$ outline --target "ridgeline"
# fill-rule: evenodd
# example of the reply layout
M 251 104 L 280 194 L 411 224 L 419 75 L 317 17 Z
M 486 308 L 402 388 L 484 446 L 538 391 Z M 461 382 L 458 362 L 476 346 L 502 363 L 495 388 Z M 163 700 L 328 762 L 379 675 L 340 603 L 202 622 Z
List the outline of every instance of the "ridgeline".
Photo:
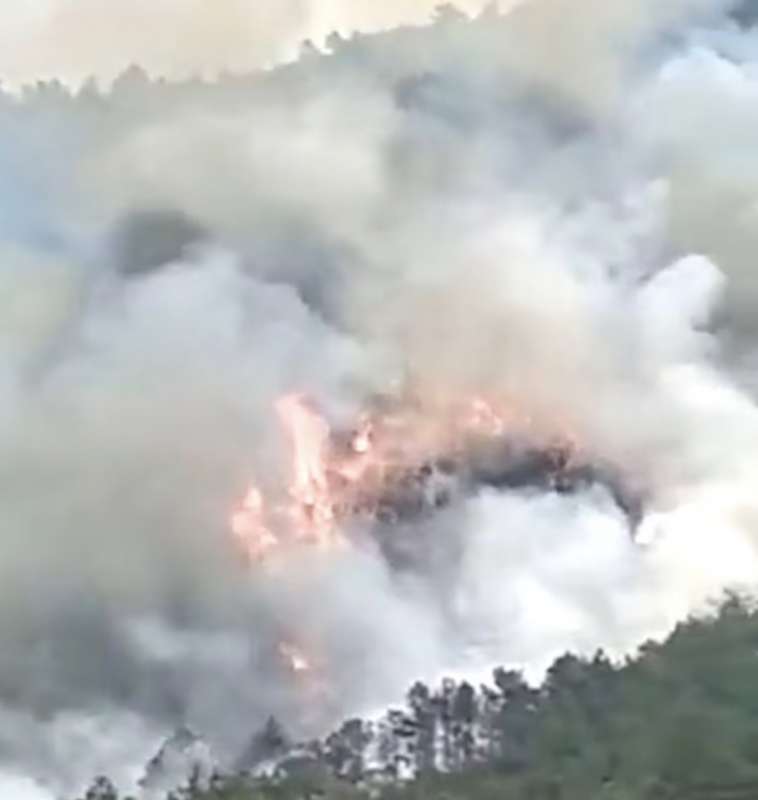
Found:
M 566 655 L 556 660 L 539 689 L 528 685 L 519 673 L 496 669 L 492 688 L 446 681 L 436 691 L 420 683 L 410 688 L 405 709 L 390 711 L 381 721 L 369 723 L 355 718 L 321 741 L 294 746 L 273 718 L 251 742 L 248 764 L 234 775 L 191 776 L 188 785 L 170 794 L 171 800 L 361 800 L 368 797 L 383 800 L 743 800 L 758 798 L 758 614 L 752 602 L 731 594 L 710 616 L 683 622 L 663 644 L 648 643 L 623 664 L 614 664 L 600 652 L 592 660 Z M 84 800 L 123 800 L 106 778 L 98 778 Z

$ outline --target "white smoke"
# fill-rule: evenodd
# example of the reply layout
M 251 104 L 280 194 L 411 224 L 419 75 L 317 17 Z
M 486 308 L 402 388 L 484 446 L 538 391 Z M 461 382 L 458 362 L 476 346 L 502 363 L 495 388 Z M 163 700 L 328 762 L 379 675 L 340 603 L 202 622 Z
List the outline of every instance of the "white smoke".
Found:
M 226 0 L 220 7 L 197 0 L 156 0 L 149 2 L 78 0 L 75 4 L 62 0 L 28 0 L 5 10 L 0 35 L 0 76 L 14 87 L 40 80 L 55 79 L 78 85 L 93 75 L 107 84 L 131 64 L 138 64 L 153 74 L 180 79 L 200 74 L 211 78 L 222 72 L 243 72 L 292 59 L 305 39 L 320 42 L 333 31 L 347 36 L 355 31 L 387 30 L 401 24 L 422 24 L 429 21 L 437 4 L 434 0 L 386 0 L 380 4 L 367 0 L 258 0 L 253 4 L 244 0 Z M 487 0 L 463 0 L 455 5 L 469 12 L 480 11 Z M 504 0 L 502 7 L 512 4 L 511 0 Z
M 33 780 L 21 776 L 7 775 L 2 775 L 0 778 L 0 790 L 8 797 L 12 797 L 16 800 L 49 800 L 50 794 L 42 787 L 35 784 Z
M 204 732 L 217 752 L 233 754 L 271 712 L 299 731 L 316 732 L 343 715 L 395 699 L 413 679 L 507 662 L 538 672 L 565 649 L 627 651 L 730 587 L 758 581 L 754 308 L 755 156 L 758 32 L 738 25 L 720 3 L 572 3 L 532 0 L 511 13 L 468 20 L 448 12 L 434 25 L 330 42 L 331 56 L 311 52 L 282 70 L 206 83 L 157 84 L 133 69 L 105 96 L 88 87 L 74 99 L 56 85 L 0 102 L 0 581 L 0 740 L 7 767 L 65 788 L 106 769 L 125 781 L 163 735 L 182 723 Z M 420 574 L 397 571 L 359 533 L 353 550 L 322 556 L 306 550 L 252 572 L 239 562 L 226 527 L 230 510 L 252 480 L 274 492 L 286 482 L 289 452 L 272 410 L 277 397 L 294 389 L 309 394 L 337 421 L 348 419 L 376 392 L 387 391 L 407 377 L 426 395 L 504 392 L 537 416 L 561 419 L 589 451 L 618 466 L 644 492 L 645 514 L 635 543 L 623 514 L 600 485 L 572 495 L 489 490 L 397 533 L 428 545 L 428 567 Z M 262 44 L 238 62 L 249 33 L 242 6 L 150 4 L 180 34 L 180 54 L 161 52 L 161 27 L 136 50 L 134 25 L 148 13 L 137 4 L 71 4 L 50 3 L 41 17 L 22 20 L 29 37 L 82 37 L 78 64 L 53 62 L 51 48 L 29 46 L 8 76 L 59 74 L 76 80 L 94 68 L 107 75 L 138 59 L 152 72 L 212 71 L 274 61 L 303 36 L 424 21 L 432 4 L 272 5 L 255 33 Z M 304 685 L 280 668 L 275 645 L 288 636 L 307 645 L 320 680 Z

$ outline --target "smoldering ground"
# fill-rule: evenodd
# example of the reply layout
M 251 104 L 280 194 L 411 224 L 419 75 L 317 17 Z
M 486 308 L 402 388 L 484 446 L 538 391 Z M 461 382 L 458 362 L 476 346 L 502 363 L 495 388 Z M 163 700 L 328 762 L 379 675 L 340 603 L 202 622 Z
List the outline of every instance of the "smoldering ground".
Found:
M 267 714 L 276 713 L 296 731 L 316 732 L 341 716 L 395 699 L 413 679 L 503 662 L 539 671 L 553 655 L 570 648 L 620 653 L 669 626 L 725 587 L 756 580 L 754 478 L 758 426 L 754 390 L 756 284 L 752 271 L 758 39 L 746 4 L 571 3 L 534 0 L 501 17 L 492 9 L 473 21 L 447 10 L 433 26 L 330 40 L 328 56 L 308 50 L 297 63 L 263 74 L 166 84 L 131 69 L 106 94 L 89 85 L 74 95 L 58 84 L 2 99 L 0 109 L 0 442 L 0 587 L 0 753 L 9 770 L 69 787 L 103 769 L 124 779 L 180 723 L 201 730 L 221 756 L 232 760 Z M 353 418 L 369 399 L 410 378 L 426 397 L 501 392 L 537 416 L 561 418 L 585 448 L 617 466 L 646 492 L 645 516 L 636 542 L 621 511 L 601 483 L 569 495 L 533 490 L 483 490 L 402 531 L 434 546 L 425 573 L 396 572 L 364 536 L 351 551 L 320 556 L 295 550 L 263 571 L 243 565 L 230 541 L 227 516 L 251 480 L 274 491 L 286 484 L 290 453 L 272 409 L 281 393 L 310 394 L 336 426 Z M 293 679 L 276 652 L 282 636 L 307 644 L 320 673 L 318 691 Z

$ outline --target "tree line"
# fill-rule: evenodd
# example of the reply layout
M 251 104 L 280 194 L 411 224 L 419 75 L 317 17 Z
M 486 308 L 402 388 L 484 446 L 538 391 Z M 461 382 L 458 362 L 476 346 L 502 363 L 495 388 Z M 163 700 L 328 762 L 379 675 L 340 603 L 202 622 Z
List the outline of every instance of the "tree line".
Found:
M 170 800 L 310 800 L 314 798 L 400 800 L 443 798 L 450 800 L 728 800 L 758 799 L 758 613 L 750 600 L 731 595 L 709 615 L 681 623 L 664 643 L 646 642 L 635 656 L 616 664 L 600 652 L 590 659 L 567 654 L 554 661 L 540 687 L 530 686 L 518 671 L 496 669 L 491 687 L 447 680 L 434 690 L 420 682 L 409 689 L 405 708 L 390 710 L 380 721 L 350 720 L 320 742 L 292 744 L 281 726 L 272 718 L 253 739 L 245 761 L 235 775 L 191 776 L 187 786 L 177 789 Z M 108 780 L 101 777 L 85 796 L 85 800 L 118 800 L 119 796 Z M 256 773 L 255 765 L 265 762 L 276 765 L 264 774 Z

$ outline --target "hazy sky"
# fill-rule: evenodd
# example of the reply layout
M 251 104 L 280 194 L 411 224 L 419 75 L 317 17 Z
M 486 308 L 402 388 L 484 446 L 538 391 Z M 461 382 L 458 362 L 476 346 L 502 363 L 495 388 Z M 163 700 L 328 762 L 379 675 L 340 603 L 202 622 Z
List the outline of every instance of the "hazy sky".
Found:
M 332 30 L 378 29 L 404 22 L 422 22 L 439 2 L 435 0 L 244 0 L 10 0 L 4 5 L 0 37 L 0 79 L 13 86 L 53 76 L 76 84 L 93 73 L 107 81 L 131 63 L 139 63 L 151 72 L 172 76 L 198 72 L 213 74 L 223 69 L 244 70 L 287 58 L 305 37 L 319 38 Z M 487 0 L 456 0 L 459 7 L 472 12 L 484 6 Z

